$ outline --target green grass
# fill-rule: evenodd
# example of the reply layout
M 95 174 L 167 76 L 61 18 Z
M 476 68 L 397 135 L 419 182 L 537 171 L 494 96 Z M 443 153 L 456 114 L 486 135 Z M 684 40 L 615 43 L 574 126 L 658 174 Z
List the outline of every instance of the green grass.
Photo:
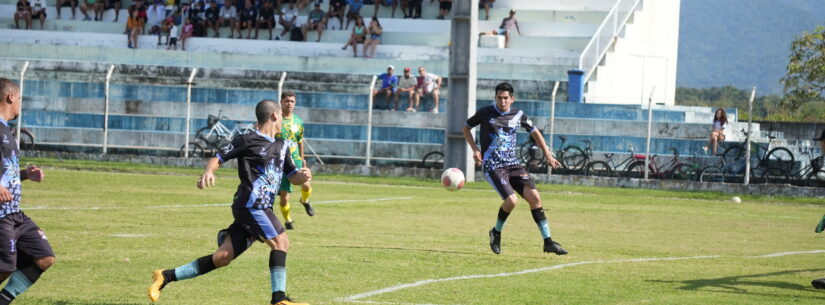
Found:
M 580 262 L 713 255 L 721 257 L 667 261 L 592 263 L 519 275 L 438 282 L 367 297 L 360 301 L 425 304 L 822 304 L 825 292 L 810 288 L 810 280 L 825 276 L 824 253 L 759 258 L 746 257 L 780 252 L 824 249 L 823 236 L 812 233 L 823 209 L 799 198 L 744 197 L 741 205 L 726 200 L 731 195 L 544 185 L 539 185 L 555 239 L 571 252 L 566 257 L 541 253 L 541 237 L 523 201 L 512 214 L 503 233 L 502 255 L 490 253 L 486 233 L 494 223 L 500 199 L 484 183 L 472 183 L 462 192 L 446 192 L 434 181 L 405 178 L 351 177 L 318 174 L 313 182 L 317 216 L 309 218 L 295 205 L 296 230 L 288 232 L 292 243 L 288 258 L 288 293 L 298 300 L 318 304 L 352 304 L 338 300 L 352 295 L 423 280 L 472 275 L 507 273 Z M 153 268 L 174 268 L 215 250 L 215 233 L 233 221 L 227 206 L 176 208 L 167 206 L 230 202 L 238 180 L 230 170 L 221 171 L 216 188 L 203 191 L 194 188 L 200 169 L 142 166 L 100 162 L 27 159 L 20 163 L 35 163 L 46 167 L 45 183 L 24 182 L 23 208 L 46 232 L 59 260 L 16 304 L 150 304 L 145 294 Z M 257 243 L 231 265 L 196 279 L 170 284 L 163 292 L 159 304 L 266 304 L 269 295 L 268 248 Z M 118 237 L 114 234 L 131 234 L 135 237 Z

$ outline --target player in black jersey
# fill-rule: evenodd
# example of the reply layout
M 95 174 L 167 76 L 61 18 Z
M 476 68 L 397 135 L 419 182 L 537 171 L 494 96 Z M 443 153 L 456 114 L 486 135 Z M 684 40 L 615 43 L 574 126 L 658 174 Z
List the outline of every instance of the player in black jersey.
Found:
M 214 157 L 209 160 L 204 172 L 197 184 L 198 188 L 203 189 L 213 186 L 215 180 L 214 171 L 218 169 L 221 163 L 234 159 L 238 159 L 238 173 L 241 181 L 235 194 L 232 206 L 234 221 L 230 226 L 218 233 L 218 250 L 211 254 L 174 269 L 158 270 L 153 271 L 153 282 L 149 288 L 149 298 L 153 301 L 157 301 L 161 290 L 170 282 L 192 278 L 227 265 L 241 254 L 256 240 L 267 244 L 271 249 L 269 261 L 269 268 L 271 275 L 272 297 L 270 304 L 285 305 L 298 304 L 285 297 L 286 279 L 285 263 L 289 242 L 284 228 L 272 211 L 273 202 L 278 190 L 282 177 L 286 177 L 293 185 L 300 185 L 311 179 L 311 171 L 306 168 L 296 168 L 290 156 L 288 146 L 283 140 L 274 138 L 281 128 L 282 120 L 280 104 L 271 100 L 263 100 L 256 105 L 257 132 L 237 136 Z
M 44 232 L 27 216 L 20 210 L 21 186 L 21 181 L 28 180 L 39 182 L 43 180 L 43 172 L 35 166 L 30 166 L 20 171 L 18 158 L 19 154 L 18 144 L 13 132 L 9 127 L 8 121 L 18 119 L 22 100 L 19 87 L 9 79 L 0 78 L 0 135 L 0 159 L 2 159 L 2 176 L 0 176 L 0 282 L 10 279 L 0 293 L 0 305 L 10 304 L 15 298 L 32 286 L 47 269 L 55 263 L 55 256 Z
M 551 239 L 550 230 L 541 202 L 540 196 L 531 177 L 516 157 L 517 140 L 516 133 L 519 126 L 525 128 L 535 140 L 537 144 L 543 151 L 549 165 L 556 169 L 560 164 L 550 152 L 541 133 L 523 111 L 511 106 L 514 101 L 514 90 L 511 84 L 501 83 L 495 87 L 495 105 L 483 107 L 467 120 L 463 132 L 465 138 L 473 151 L 473 157 L 477 165 L 481 165 L 485 177 L 504 201 L 500 207 L 496 224 L 489 232 L 491 250 L 496 254 L 500 253 L 501 232 L 508 216 L 515 206 L 518 200 L 515 193 L 517 193 L 528 202 L 534 220 L 538 226 L 544 241 L 543 252 L 551 252 L 560 255 L 568 254 L 560 245 Z M 480 136 L 481 152 L 477 147 L 472 135 L 471 129 L 481 124 Z

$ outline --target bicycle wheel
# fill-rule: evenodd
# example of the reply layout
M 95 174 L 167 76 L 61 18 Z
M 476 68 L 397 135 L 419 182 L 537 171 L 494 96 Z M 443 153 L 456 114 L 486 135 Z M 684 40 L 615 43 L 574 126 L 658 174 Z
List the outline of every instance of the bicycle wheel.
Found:
M 678 163 L 672 171 L 668 172 L 667 178 L 670 179 L 678 180 L 697 181 L 697 171 L 695 167 L 691 164 L 685 163 Z
M 733 161 L 737 161 L 743 158 L 744 158 L 744 154 L 742 146 L 736 145 L 729 147 L 725 149 L 722 155 L 725 159 L 725 160 L 729 162 Z
M 568 146 L 562 151 L 561 155 L 562 157 L 560 161 L 562 165 L 567 171 L 569 173 L 577 173 L 583 171 L 587 165 L 589 159 L 582 149 L 578 147 L 574 146 Z
M 804 182 L 804 186 L 813 187 L 825 187 L 825 171 L 821 170 L 816 170 L 805 177 L 803 184 Z
M 644 170 L 645 162 L 643 161 L 636 161 L 629 165 L 627 169 L 624 173 L 624 176 L 630 178 L 644 178 Z
M 786 184 L 790 181 L 789 176 L 786 170 L 782 168 L 776 167 L 771 167 L 764 171 L 761 176 L 760 179 L 762 183 L 782 184 Z
M 726 178 L 725 174 L 723 170 L 714 166 L 710 166 L 705 168 L 700 172 L 699 177 L 699 182 L 725 182 Z
M 179 157 L 185 157 L 187 149 L 188 151 L 188 158 L 202 158 L 206 156 L 206 151 L 200 143 L 192 141 L 187 144 L 181 147 Z
M 30 150 L 34 149 L 35 142 L 34 141 L 34 137 L 30 131 L 23 129 L 20 136 L 19 141 L 19 148 L 22 150 Z
M 607 177 L 613 176 L 613 172 L 607 162 L 601 161 L 595 161 L 589 163 L 584 171 L 584 175 L 588 176 L 592 176 Z
M 532 160 L 543 160 L 544 156 L 543 151 L 532 141 L 527 141 L 520 146 L 519 153 L 519 160 L 524 164 L 528 164 Z
M 428 152 L 422 159 L 421 166 L 423 168 L 435 169 L 439 169 L 443 168 L 443 153 L 439 151 Z
M 779 167 L 788 170 L 792 169 L 794 164 L 794 156 L 791 151 L 786 148 L 782 147 L 778 147 L 769 151 L 764 159 L 769 163 L 765 166 L 774 167 Z

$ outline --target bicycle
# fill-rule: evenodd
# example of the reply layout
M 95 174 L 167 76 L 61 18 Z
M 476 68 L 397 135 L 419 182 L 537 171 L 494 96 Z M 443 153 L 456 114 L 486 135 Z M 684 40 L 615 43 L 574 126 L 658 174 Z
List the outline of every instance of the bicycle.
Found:
M 752 161 L 756 161 L 757 167 L 768 168 L 774 167 L 787 168 L 792 167 L 795 159 L 793 153 L 788 149 L 784 147 L 777 147 L 771 148 L 772 141 L 777 137 L 772 135 L 772 131 L 769 129 L 768 136 L 769 141 L 765 144 L 752 142 L 751 151 L 751 155 Z M 723 154 L 724 158 L 729 160 L 738 161 L 744 159 L 745 151 L 745 146 L 750 136 L 751 135 L 743 129 L 741 131 L 746 137 L 745 142 L 733 144 L 726 148 Z
M 823 156 L 813 158 L 809 158 L 809 163 L 805 166 L 796 171 L 786 169 L 779 167 L 772 167 L 767 169 L 760 177 L 759 183 L 772 183 L 785 184 L 792 183 L 796 185 L 816 187 L 819 186 L 825 186 L 825 169 L 823 169 Z M 802 155 L 813 156 L 814 147 L 809 147 L 807 151 L 802 151 Z
M 242 128 L 238 127 L 241 123 L 236 121 L 235 127 L 231 130 L 220 121 L 227 120 L 227 116 L 221 116 L 221 111 L 217 116 L 213 115 L 209 115 L 207 119 L 207 126 L 199 129 L 196 133 L 194 140 L 181 147 L 180 152 L 181 157 L 185 156 L 185 152 L 188 150 L 191 157 L 204 157 L 212 155 L 225 145 L 230 143 L 231 139 L 236 135 L 254 131 L 254 124 L 248 124 Z
M 583 171 L 588 163 L 590 154 L 592 156 L 591 141 L 587 140 L 581 141 L 587 144 L 586 152 L 577 146 L 571 145 L 565 145 L 568 139 L 566 136 L 558 136 L 561 141 L 560 149 L 555 152 L 555 157 L 561 163 L 563 173 L 571 174 Z M 529 136 L 529 140 L 521 145 L 519 151 L 519 158 L 529 171 L 541 171 L 546 170 L 547 165 L 543 150 L 538 146 L 533 138 Z
M 9 128 L 12 130 L 13 134 L 19 141 L 19 150 L 33 150 L 35 146 L 35 138 L 33 133 L 29 129 L 25 128 L 21 128 L 21 136 L 18 137 L 17 131 L 16 124 L 9 124 Z
M 443 168 L 443 160 L 444 154 L 440 151 L 433 151 L 428 153 L 423 157 L 419 167 L 433 169 L 439 169 Z
M 644 159 L 644 156 L 635 154 L 633 145 L 631 144 L 628 149 L 629 155 L 628 157 L 617 164 L 612 158 L 616 155 L 613 153 L 604 153 L 606 161 L 597 161 L 589 162 L 585 170 L 584 175 L 593 176 L 597 176 L 616 177 L 616 169 L 622 168 L 621 172 L 626 171 L 628 167 L 632 164 L 634 160 Z
M 653 155 L 649 158 L 648 167 L 648 176 L 653 178 L 660 179 L 691 180 L 695 179 L 697 170 L 699 166 L 695 156 L 691 163 L 686 163 L 680 162 L 679 150 L 675 147 L 670 147 L 673 152 L 673 157 L 666 163 L 659 166 L 657 160 L 658 155 Z M 625 173 L 626 177 L 639 178 L 643 178 L 645 162 L 642 154 L 642 160 L 636 161 L 629 165 Z

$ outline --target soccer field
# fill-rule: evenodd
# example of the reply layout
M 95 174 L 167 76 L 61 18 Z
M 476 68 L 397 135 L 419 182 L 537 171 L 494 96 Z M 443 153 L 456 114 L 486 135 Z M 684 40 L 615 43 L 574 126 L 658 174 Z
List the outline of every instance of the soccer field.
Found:
M 288 276 L 287 293 L 296 300 L 316 304 L 786 304 L 823 304 L 825 291 L 810 288 L 811 279 L 825 277 L 825 236 L 812 232 L 825 210 L 815 199 L 745 198 L 740 205 L 726 200 L 729 195 L 590 188 L 559 185 L 539 185 L 554 238 L 571 252 L 566 257 L 542 253 L 541 237 L 525 202 L 521 202 L 509 219 L 502 236 L 502 255 L 495 255 L 489 250 L 487 231 L 494 225 L 500 199 L 485 183 L 473 183 L 459 192 L 446 192 L 438 183 L 411 179 L 326 176 L 318 175 L 313 183 L 316 217 L 308 217 L 298 204 L 292 206 L 297 229 L 288 232 L 292 244 L 287 261 Z M 232 222 L 229 205 L 238 180 L 232 170 L 220 170 L 216 188 L 202 191 L 195 188 L 198 170 L 138 169 L 143 174 L 46 168 L 45 183 L 24 182 L 22 208 L 45 231 L 57 254 L 57 264 L 14 304 L 149 304 L 146 292 L 153 269 L 177 267 L 216 249 L 216 232 Z M 258 243 L 227 267 L 195 279 L 172 283 L 164 289 L 158 304 L 267 304 L 269 297 L 268 247 Z

